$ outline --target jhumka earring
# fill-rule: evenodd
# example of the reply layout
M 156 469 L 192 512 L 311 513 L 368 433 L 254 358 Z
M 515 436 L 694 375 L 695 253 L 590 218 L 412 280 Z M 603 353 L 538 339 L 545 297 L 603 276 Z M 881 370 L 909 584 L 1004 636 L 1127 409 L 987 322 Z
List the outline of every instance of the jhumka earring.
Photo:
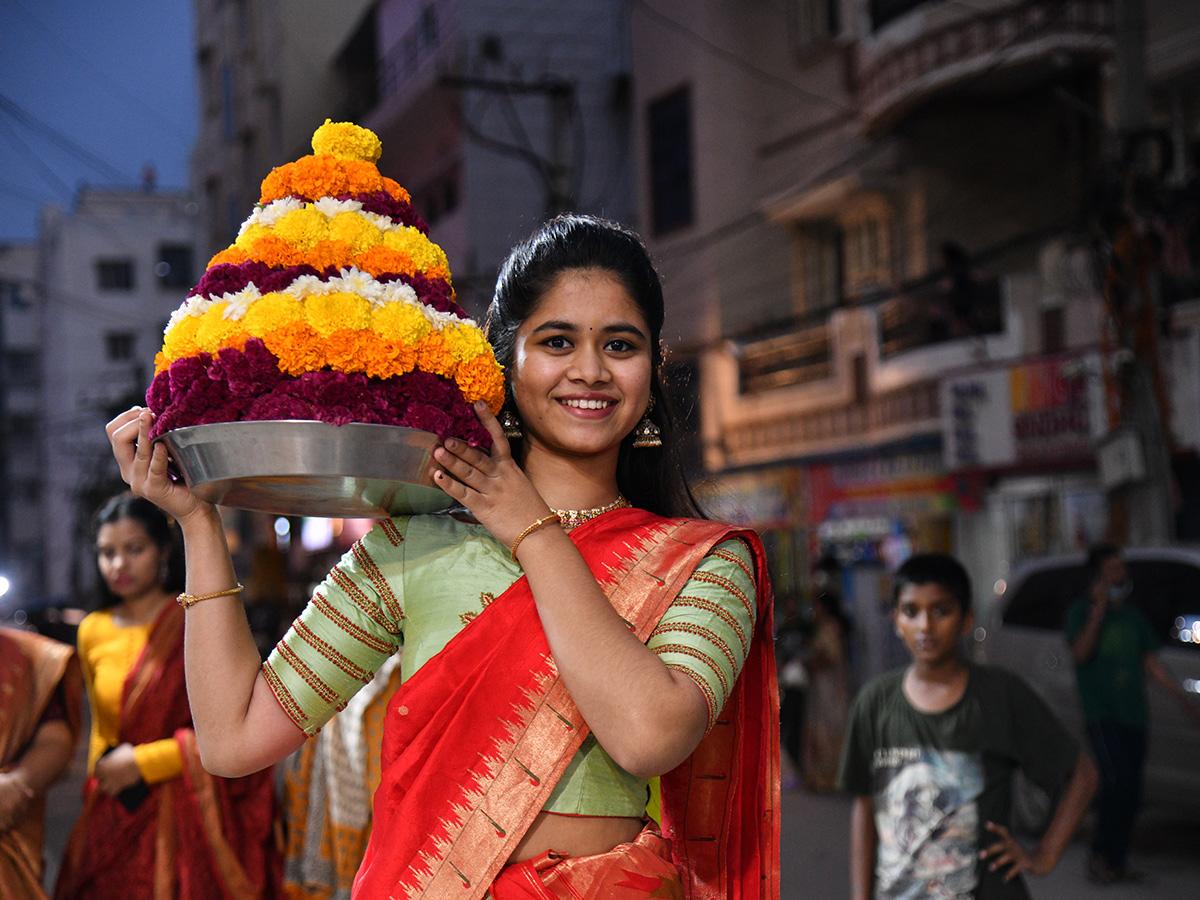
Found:
M 634 431 L 634 440 L 632 446 L 636 448 L 653 448 L 662 446 L 661 433 L 660 429 L 650 418 L 650 413 L 655 405 L 655 397 L 651 395 L 646 411 Z
M 505 437 L 511 440 L 514 440 L 523 438 L 520 421 L 512 411 L 506 408 L 500 412 L 499 420 Z

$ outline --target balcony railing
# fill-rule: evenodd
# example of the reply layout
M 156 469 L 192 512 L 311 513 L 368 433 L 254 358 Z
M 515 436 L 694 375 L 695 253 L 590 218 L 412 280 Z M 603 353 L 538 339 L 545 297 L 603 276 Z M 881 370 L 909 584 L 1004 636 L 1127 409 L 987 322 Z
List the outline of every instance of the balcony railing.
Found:
M 921 32 L 912 40 L 873 57 L 869 51 L 859 60 L 858 99 L 870 118 L 875 120 L 896 105 L 912 99 L 916 95 L 938 89 L 940 73 L 945 73 L 945 82 L 958 81 L 1006 61 L 1023 57 L 1016 50 L 1037 45 L 1039 54 L 1048 55 L 1074 47 L 1095 45 L 1097 40 L 1112 35 L 1111 4 L 1106 0 L 1032 0 L 991 12 L 968 15 L 951 24 Z M 872 4 L 888 21 L 906 13 L 913 4 L 897 0 L 885 3 L 878 0 Z
M 832 375 L 832 351 L 828 324 L 824 324 L 781 335 L 743 344 L 739 353 L 740 389 L 742 393 L 752 393 L 825 379 Z
M 880 358 L 887 358 L 902 352 L 955 340 L 1001 333 L 1004 329 L 1004 311 L 1000 281 L 996 278 L 964 278 L 957 284 L 929 283 L 905 292 L 884 302 L 878 310 Z

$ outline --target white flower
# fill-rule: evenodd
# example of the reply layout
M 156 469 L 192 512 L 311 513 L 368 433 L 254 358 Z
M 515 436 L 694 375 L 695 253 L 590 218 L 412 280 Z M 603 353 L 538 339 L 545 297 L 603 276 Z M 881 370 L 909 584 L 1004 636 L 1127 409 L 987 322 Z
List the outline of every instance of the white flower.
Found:
M 255 284 L 251 283 L 237 293 L 228 293 L 223 295 L 218 299 L 227 303 L 228 305 L 223 312 L 223 318 L 235 321 L 240 320 L 246 313 L 250 304 L 261 298 L 261 294 Z
M 256 210 L 247 221 L 269 227 L 274 226 L 278 220 L 288 213 L 297 210 L 303 209 L 306 205 L 303 200 L 292 197 L 287 197 L 273 201 L 260 210 Z
M 315 208 L 331 219 L 342 212 L 359 212 L 362 208 L 361 202 L 351 199 L 341 200 L 326 196 L 317 200 L 314 204 Z

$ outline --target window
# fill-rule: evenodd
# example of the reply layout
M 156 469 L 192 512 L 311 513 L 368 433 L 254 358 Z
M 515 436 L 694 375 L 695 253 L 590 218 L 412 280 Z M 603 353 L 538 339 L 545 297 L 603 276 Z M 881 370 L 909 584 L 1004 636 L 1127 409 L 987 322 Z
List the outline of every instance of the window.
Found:
M 13 441 L 33 441 L 37 436 L 37 417 L 25 414 L 15 414 L 8 417 L 7 427 L 8 438 Z
M 893 20 L 902 16 L 926 2 L 926 0 L 870 0 L 869 7 L 872 30 L 877 31 Z
M 235 137 L 236 124 L 234 72 L 231 66 L 225 65 L 222 69 L 222 81 L 221 85 L 222 95 L 222 105 L 224 138 L 231 140 Z
M 691 134 L 690 89 L 683 88 L 650 104 L 649 111 L 650 165 L 652 220 L 654 232 L 660 234 L 691 225 L 694 217 L 693 182 L 693 167 Z
M 29 309 L 32 304 L 31 292 L 26 290 L 27 285 L 21 281 L 0 279 L 0 306 L 18 309 Z M 0 309 L 0 316 L 4 311 Z
M 839 0 L 794 0 L 791 6 L 791 23 L 794 43 L 797 51 L 803 53 L 836 37 L 840 30 Z
M 9 349 L 4 353 L 5 375 L 9 387 L 35 387 L 39 381 L 39 354 L 37 350 L 19 349 Z
M 133 264 L 131 260 L 101 260 L 97 262 L 97 287 L 102 290 L 132 290 L 134 286 L 134 275 Z
M 189 288 L 193 285 L 192 254 L 191 246 L 186 245 L 173 245 L 165 244 L 159 246 L 158 261 L 155 266 L 155 273 L 164 288 Z
M 890 279 L 890 251 L 888 229 L 885 220 L 879 215 L 870 215 L 845 224 L 845 268 L 844 279 L 847 292 L 857 295 L 888 285 Z
M 124 361 L 133 359 L 136 347 L 136 334 L 127 332 L 110 332 L 105 335 L 106 358 L 110 361 Z
M 842 233 L 835 224 L 815 224 L 803 228 L 800 235 L 800 261 L 802 292 L 801 305 L 803 313 L 816 313 L 834 308 L 841 303 L 842 291 Z

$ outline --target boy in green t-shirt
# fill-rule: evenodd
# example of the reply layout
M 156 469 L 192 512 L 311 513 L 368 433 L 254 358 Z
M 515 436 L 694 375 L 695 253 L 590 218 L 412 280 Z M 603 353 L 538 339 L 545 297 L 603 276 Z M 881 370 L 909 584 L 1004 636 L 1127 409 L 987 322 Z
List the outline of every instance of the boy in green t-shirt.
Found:
M 872 681 L 859 694 L 852 709 L 839 774 L 839 786 L 855 795 L 851 824 L 851 892 L 853 900 L 908 898 L 1029 898 L 1021 873 L 1046 874 L 1057 864 L 1096 788 L 1096 768 L 1038 695 L 1019 677 L 1002 669 L 971 664 L 960 653 L 959 641 L 973 626 L 970 579 L 959 561 L 942 554 L 919 554 L 906 561 L 895 574 L 893 614 L 896 630 L 913 657 L 911 666 Z M 1023 848 L 1009 833 L 1013 773 L 1018 769 L 1058 800 L 1050 823 L 1035 849 Z

